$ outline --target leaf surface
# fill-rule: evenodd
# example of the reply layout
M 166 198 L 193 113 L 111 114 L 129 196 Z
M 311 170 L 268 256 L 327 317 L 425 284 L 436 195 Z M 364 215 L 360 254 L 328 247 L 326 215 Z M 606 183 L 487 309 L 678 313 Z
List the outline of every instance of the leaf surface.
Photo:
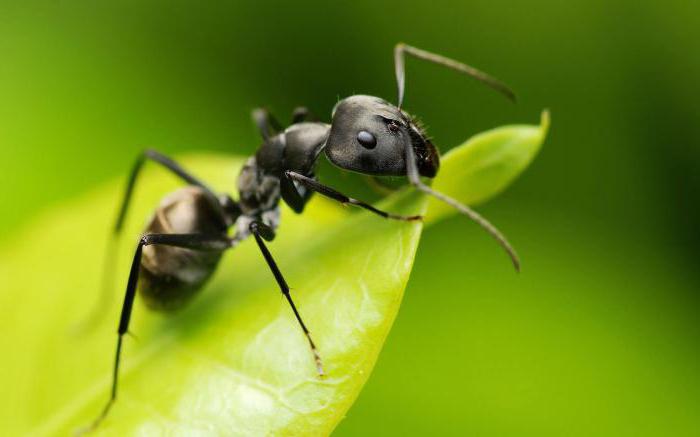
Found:
M 387 221 L 363 211 L 353 211 L 316 196 L 302 216 L 285 209 L 277 238 L 269 247 L 292 288 L 292 295 L 319 348 L 327 374 L 323 380 L 317 376 L 312 355 L 286 301 L 282 297 L 253 240 L 247 241 L 226 254 L 214 278 L 189 306 L 171 316 L 150 312 L 137 300 L 130 330 L 137 336 L 125 340 L 118 401 L 95 435 L 211 434 L 274 435 L 328 435 L 347 412 L 367 380 L 398 311 L 424 224 Z M 126 276 L 137 238 L 146 218 L 163 194 L 179 186 L 173 177 L 150 165 L 137 188 L 135 203 L 122 243 L 116 250 L 115 295 L 105 301 L 98 299 L 101 269 L 109 227 L 123 183 L 118 180 L 46 211 L 0 249 L 1 307 L 5 316 L 0 322 L 0 345 L 4 353 L 0 421 L 8 435 L 68 435 L 96 417 L 108 397 L 118 318 Z M 548 119 L 545 115 L 541 126 L 506 126 L 479 135 L 445 155 L 435 187 L 469 204 L 482 202 L 504 189 L 533 159 L 546 135 Z M 242 158 L 198 154 L 181 159 L 183 165 L 221 191 L 233 192 Z M 416 193 L 403 191 L 383 200 L 381 207 L 399 213 L 424 213 L 430 207 L 426 225 L 448 216 L 452 212 Z M 88 331 L 75 332 L 76 323 L 84 318 L 90 307 L 99 303 L 102 308 L 100 322 Z

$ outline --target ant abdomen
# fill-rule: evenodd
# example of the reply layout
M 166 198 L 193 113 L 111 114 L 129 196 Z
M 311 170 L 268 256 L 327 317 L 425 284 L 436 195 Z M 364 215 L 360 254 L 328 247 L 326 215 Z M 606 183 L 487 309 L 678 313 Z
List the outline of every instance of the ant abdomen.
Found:
M 217 266 L 222 255 L 222 251 L 205 251 L 162 245 L 150 245 L 143 248 L 140 273 L 139 290 L 148 308 L 164 311 L 176 310 L 186 304 L 211 276 Z M 211 203 L 205 192 L 200 187 L 188 186 L 165 197 L 155 212 L 143 234 L 201 234 L 226 236 L 226 222 L 219 209 Z

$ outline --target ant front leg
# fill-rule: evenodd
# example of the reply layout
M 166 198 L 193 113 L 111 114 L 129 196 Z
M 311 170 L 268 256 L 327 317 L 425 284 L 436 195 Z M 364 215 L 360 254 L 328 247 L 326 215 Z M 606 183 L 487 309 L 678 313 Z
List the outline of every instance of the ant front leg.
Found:
M 291 180 L 295 181 L 307 188 L 333 200 L 335 200 L 343 204 L 353 205 L 364 209 L 385 218 L 404 221 L 409 221 L 422 220 L 422 215 L 417 215 L 405 216 L 391 213 L 380 210 L 367 203 L 350 197 L 330 187 L 326 186 L 311 178 L 292 171 L 285 171 L 284 175 Z
M 319 376 L 324 376 L 324 372 L 321 359 L 317 348 L 312 339 L 309 331 L 302 319 L 291 296 L 289 287 L 270 252 L 263 240 L 267 241 L 271 241 L 275 238 L 275 233 L 273 229 L 260 221 L 255 221 L 251 223 L 249 228 L 255 239 L 257 244 L 277 283 L 282 293 L 287 300 L 301 328 L 306 336 L 314 358 Z
M 116 400 L 117 394 L 118 379 L 123 337 L 128 331 L 134 301 L 137 289 L 142 255 L 144 246 L 153 245 L 162 245 L 202 251 L 224 251 L 231 246 L 230 240 L 224 236 L 214 236 L 199 234 L 149 234 L 143 236 L 138 243 L 131 266 L 117 332 L 118 336 L 113 370 L 111 396 L 96 420 L 86 429 L 80 430 L 81 434 L 95 429 L 105 418 Z

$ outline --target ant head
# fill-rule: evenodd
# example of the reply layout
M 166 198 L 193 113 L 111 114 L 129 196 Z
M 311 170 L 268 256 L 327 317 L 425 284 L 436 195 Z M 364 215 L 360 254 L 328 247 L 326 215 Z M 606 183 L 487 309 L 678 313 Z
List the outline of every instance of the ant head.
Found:
M 371 96 L 357 95 L 340 100 L 333 110 L 331 127 L 325 150 L 326 155 L 333 164 L 344 169 L 365 174 L 385 176 L 399 176 L 408 174 L 405 158 L 407 145 L 413 147 L 419 171 L 422 176 L 434 177 L 439 167 L 439 155 L 437 150 L 427 138 L 424 133 L 408 115 L 399 108 L 380 98 Z

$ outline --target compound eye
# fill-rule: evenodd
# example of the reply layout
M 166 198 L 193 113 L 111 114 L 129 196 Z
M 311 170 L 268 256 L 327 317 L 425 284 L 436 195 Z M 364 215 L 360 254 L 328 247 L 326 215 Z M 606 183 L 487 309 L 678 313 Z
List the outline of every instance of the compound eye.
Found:
M 367 131 L 362 131 L 358 132 L 357 137 L 358 142 L 364 147 L 368 149 L 373 149 L 376 145 L 376 139 L 374 135 Z

